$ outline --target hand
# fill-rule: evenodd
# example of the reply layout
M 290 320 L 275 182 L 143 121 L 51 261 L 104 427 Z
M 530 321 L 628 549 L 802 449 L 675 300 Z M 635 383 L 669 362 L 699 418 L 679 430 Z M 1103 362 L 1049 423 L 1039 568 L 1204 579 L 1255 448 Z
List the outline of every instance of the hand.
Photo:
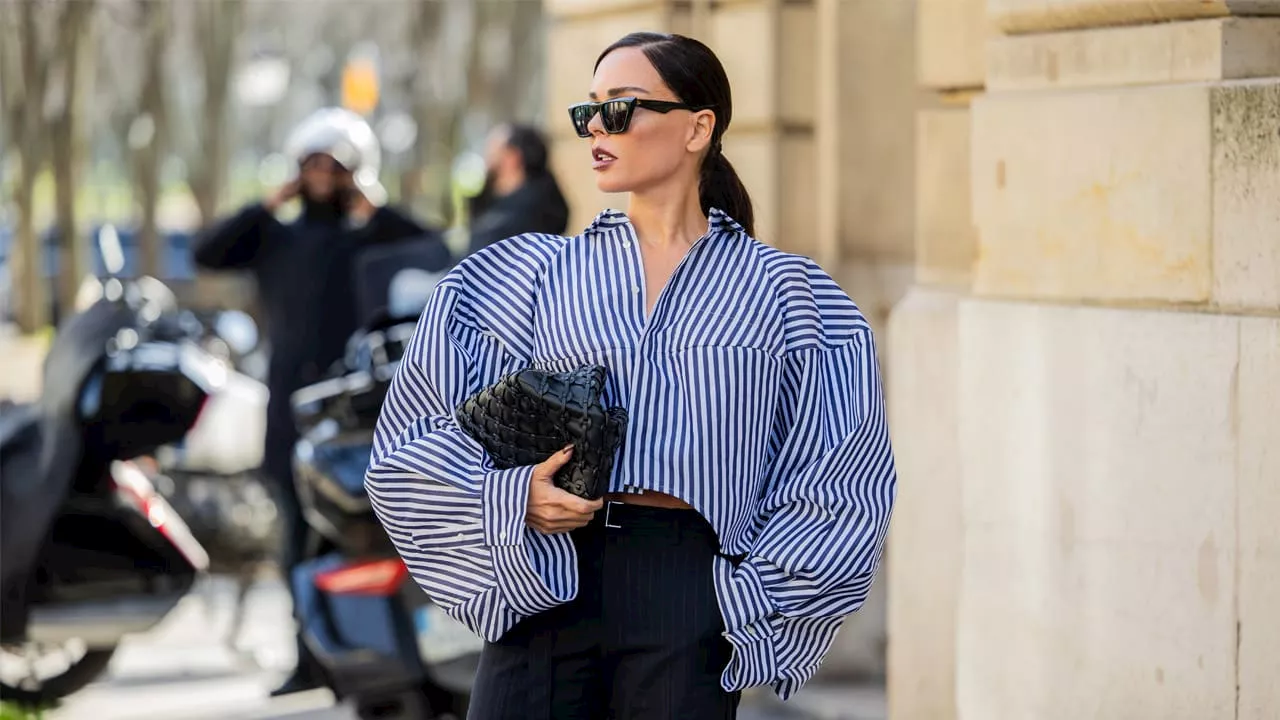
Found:
M 264 207 L 270 212 L 274 212 L 280 208 L 283 204 L 298 196 L 301 189 L 301 178 L 296 178 L 278 189 L 263 202 Z
M 526 525 L 546 534 L 564 533 L 588 524 L 594 513 L 602 507 L 603 501 L 599 499 L 590 501 L 562 490 L 554 486 L 552 479 L 556 472 L 571 458 L 573 449 L 570 445 L 534 467 L 529 493 L 526 518 Z
M 351 218 L 356 224 L 363 225 L 371 219 L 377 208 L 371 200 L 353 183 L 348 190 L 348 212 Z

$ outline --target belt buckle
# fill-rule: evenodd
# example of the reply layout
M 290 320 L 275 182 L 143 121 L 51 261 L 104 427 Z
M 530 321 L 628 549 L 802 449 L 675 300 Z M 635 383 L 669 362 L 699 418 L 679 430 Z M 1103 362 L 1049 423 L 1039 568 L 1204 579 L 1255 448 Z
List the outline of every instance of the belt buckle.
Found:
M 611 510 L 613 506 L 625 504 L 621 502 L 611 500 L 606 502 L 605 509 L 606 513 L 604 525 L 606 528 L 621 529 L 621 525 L 612 524 L 611 517 Z

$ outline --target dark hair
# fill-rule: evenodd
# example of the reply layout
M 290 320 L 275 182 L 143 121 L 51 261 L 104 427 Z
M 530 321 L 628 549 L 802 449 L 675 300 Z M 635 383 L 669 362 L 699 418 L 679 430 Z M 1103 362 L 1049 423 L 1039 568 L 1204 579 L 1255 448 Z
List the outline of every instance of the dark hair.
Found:
M 507 126 L 507 135 L 506 144 L 520 154 L 526 175 L 531 178 L 540 177 L 548 172 L 548 150 L 546 142 L 541 132 L 537 129 L 531 126 L 520 124 L 512 124 Z
M 732 217 L 750 234 L 754 236 L 754 213 L 748 192 L 722 150 L 722 138 L 732 119 L 732 102 L 730 85 L 724 68 L 712 50 L 698 40 L 675 34 L 636 32 L 626 36 L 611 45 L 601 53 L 596 62 L 596 69 L 604 58 L 617 49 L 630 47 L 639 48 L 680 101 L 690 105 L 711 107 L 716 119 L 709 149 L 700 169 L 700 203 L 704 213 L 708 213 L 711 207 L 717 207 Z

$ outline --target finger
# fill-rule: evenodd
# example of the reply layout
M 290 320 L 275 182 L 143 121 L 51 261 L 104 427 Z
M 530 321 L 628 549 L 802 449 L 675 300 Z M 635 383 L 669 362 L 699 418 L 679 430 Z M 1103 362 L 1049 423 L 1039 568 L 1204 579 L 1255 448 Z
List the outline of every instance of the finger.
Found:
M 548 458 L 545 462 L 549 468 L 559 469 L 571 459 L 573 452 L 573 446 L 571 445 L 562 449 Z
M 566 521 L 555 523 L 549 526 L 555 532 L 566 532 L 578 529 L 588 524 L 589 520 L 584 519 L 582 520 Z
M 534 529 L 544 534 L 557 534 L 571 531 L 585 525 L 585 523 L 576 523 L 557 522 L 555 523 L 541 523 L 533 526 Z
M 560 492 L 555 496 L 554 501 L 556 505 L 565 511 L 580 515 L 590 515 L 602 508 L 603 504 L 603 499 L 589 500 L 556 488 Z
M 578 513 L 573 511 L 560 508 L 548 508 L 536 513 L 535 517 L 539 521 L 545 523 L 572 522 L 585 522 L 590 520 L 593 514 L 589 513 Z

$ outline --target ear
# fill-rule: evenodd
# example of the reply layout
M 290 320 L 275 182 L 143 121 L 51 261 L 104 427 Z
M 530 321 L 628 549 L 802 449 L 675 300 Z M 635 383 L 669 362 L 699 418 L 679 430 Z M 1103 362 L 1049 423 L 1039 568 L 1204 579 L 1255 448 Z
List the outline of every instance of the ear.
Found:
M 716 123 L 716 118 L 713 110 L 703 110 L 692 113 L 689 138 L 685 148 L 691 153 L 696 154 L 701 152 L 709 146 L 713 135 Z

